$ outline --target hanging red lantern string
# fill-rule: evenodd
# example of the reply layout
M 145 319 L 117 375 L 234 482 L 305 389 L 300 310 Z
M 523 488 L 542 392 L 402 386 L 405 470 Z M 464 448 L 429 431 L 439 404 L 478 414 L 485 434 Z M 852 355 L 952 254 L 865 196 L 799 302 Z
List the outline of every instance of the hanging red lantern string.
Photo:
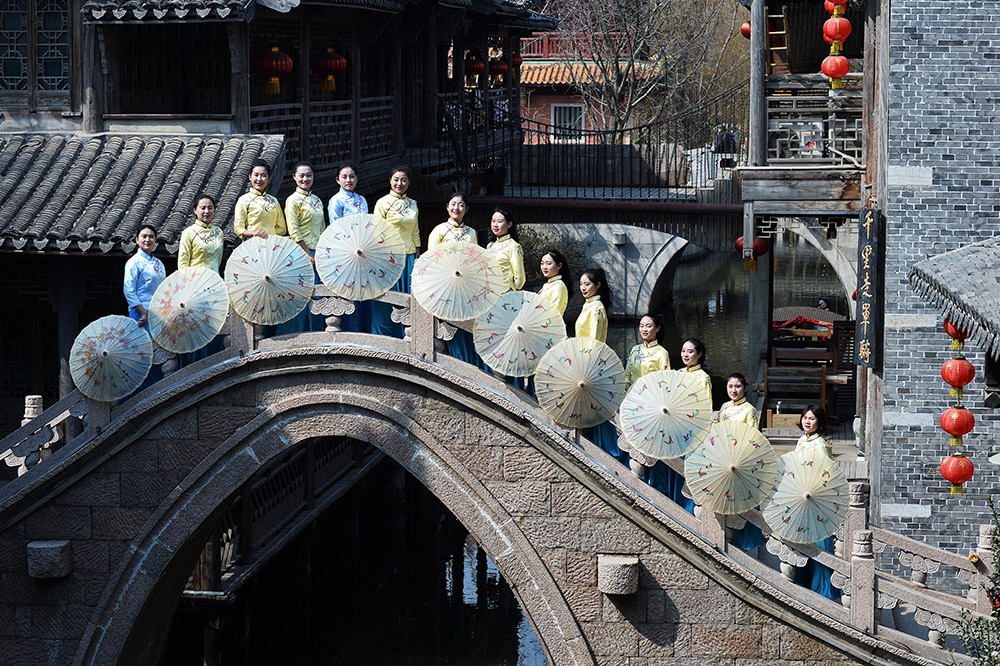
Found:
M 971 412 L 960 405 L 955 405 L 946 410 L 940 417 L 940 424 L 943 429 L 951 435 L 950 446 L 962 446 L 962 437 L 972 431 L 976 422 Z
M 964 350 L 964 341 L 968 338 L 968 333 L 958 328 L 951 322 L 949 318 L 944 319 L 943 327 L 944 331 L 952 338 L 951 346 L 951 350 L 956 351 L 960 351 Z
M 975 367 L 967 360 L 963 356 L 959 355 L 952 358 L 944 363 L 941 369 L 941 373 L 942 379 L 952 387 L 949 395 L 961 399 L 963 392 L 963 387 L 969 384 L 975 377 Z
M 831 79 L 831 89 L 843 89 L 843 77 L 850 71 L 850 64 L 847 58 L 841 55 L 828 55 L 822 62 L 821 67 L 822 73 Z
M 974 473 L 974 467 L 971 461 L 959 452 L 955 452 L 944 458 L 940 465 L 940 473 L 945 479 L 951 483 L 951 495 L 959 495 L 963 494 L 963 484 L 969 481 L 972 477 Z
M 841 16 L 833 16 L 824 23 L 823 29 L 824 35 L 828 42 L 838 51 L 842 49 L 843 43 L 851 33 L 852 29 L 850 21 Z
M 851 33 L 852 28 L 850 23 L 844 16 L 846 0 L 825 0 L 824 7 L 833 16 L 825 22 L 823 28 L 823 38 L 831 47 L 828 56 L 822 61 L 821 68 L 822 73 L 830 79 L 831 89 L 843 89 L 843 78 L 850 71 L 850 63 L 841 53 L 844 41 Z
M 252 68 L 255 73 L 268 79 L 264 90 L 265 94 L 280 94 L 280 84 L 279 77 L 289 74 L 293 69 L 293 61 L 291 57 L 279 51 L 278 46 L 272 46 L 269 52 L 254 59 L 252 63 Z
M 325 77 L 321 87 L 322 91 L 336 91 L 335 75 L 344 72 L 347 67 L 347 59 L 342 55 L 335 53 L 333 48 L 327 48 L 326 52 L 314 58 L 311 63 L 312 69 L 315 73 Z

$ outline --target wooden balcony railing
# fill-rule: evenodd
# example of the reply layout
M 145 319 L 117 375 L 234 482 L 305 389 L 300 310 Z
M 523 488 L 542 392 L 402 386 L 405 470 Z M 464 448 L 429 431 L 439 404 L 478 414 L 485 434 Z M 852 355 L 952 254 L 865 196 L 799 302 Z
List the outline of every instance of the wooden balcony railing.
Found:
M 863 157 L 862 130 L 862 78 L 860 74 L 848 74 L 844 80 L 845 88 L 831 91 L 828 79 L 820 74 L 772 74 L 767 77 L 767 162 L 772 166 L 785 164 L 840 165 L 861 166 Z

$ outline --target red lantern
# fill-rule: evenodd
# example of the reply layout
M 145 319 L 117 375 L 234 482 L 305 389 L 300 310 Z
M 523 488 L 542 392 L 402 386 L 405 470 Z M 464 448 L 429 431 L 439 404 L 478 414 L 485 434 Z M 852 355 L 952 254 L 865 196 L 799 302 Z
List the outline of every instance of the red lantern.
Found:
M 964 342 L 968 336 L 967 332 L 958 328 L 951 322 L 949 318 L 945 318 L 943 325 L 944 330 L 952 339 L 950 347 L 952 351 L 960 351 L 964 349 Z
M 507 73 L 508 69 L 509 69 L 507 63 L 500 59 L 496 60 L 491 60 L 489 66 L 489 74 L 492 76 L 501 76 Z
M 751 23 L 748 21 L 742 24 L 740 29 L 741 33 L 748 41 L 751 37 Z
M 321 89 L 324 91 L 335 91 L 335 80 L 334 76 L 345 71 L 347 67 L 347 61 L 344 56 L 334 52 L 333 48 L 327 48 L 325 53 L 320 55 L 313 59 L 311 65 L 314 72 L 325 77 Z
M 293 68 L 293 62 L 291 57 L 279 51 L 278 46 L 272 46 L 269 52 L 254 59 L 252 63 L 252 68 L 255 73 L 269 79 L 264 88 L 265 94 L 280 94 L 280 86 L 279 77 L 289 74 Z
M 486 64 L 479 60 L 475 56 L 471 56 L 465 60 L 465 74 L 468 76 L 472 76 L 481 74 L 485 72 Z
M 975 369 L 973 365 L 963 357 L 957 356 L 945 362 L 941 369 L 941 375 L 943 380 L 953 387 L 950 392 L 953 397 L 961 398 L 963 393 L 963 387 L 969 384 L 975 378 Z
M 958 404 L 946 410 L 940 417 L 940 424 L 943 429 L 951 435 L 950 445 L 955 446 L 962 446 L 962 437 L 972 431 L 976 422 L 971 412 Z
M 770 249 L 770 245 L 766 238 L 758 237 L 754 239 L 752 253 L 754 258 L 759 257 L 767 254 Z M 735 244 L 736 250 L 741 254 L 743 253 L 744 243 L 743 237 L 741 235 L 737 240 Z
M 523 62 L 523 58 L 519 53 L 511 57 L 511 63 L 514 68 L 517 69 L 520 67 Z
M 966 483 L 972 478 L 974 471 L 974 466 L 970 460 L 960 453 L 953 453 L 942 460 L 940 467 L 940 472 L 943 478 L 951 483 L 951 495 L 963 494 L 962 484 Z
M 832 80 L 831 84 L 831 88 L 838 89 L 843 87 L 841 79 L 850 71 L 850 64 L 847 58 L 841 55 L 830 55 L 823 60 L 821 66 L 822 72 Z
M 828 13 L 833 14 L 837 11 L 837 5 L 831 0 L 825 0 L 824 7 Z
M 824 34 L 828 41 L 843 42 L 851 34 L 852 28 L 850 21 L 840 16 L 830 17 L 824 24 L 823 29 Z

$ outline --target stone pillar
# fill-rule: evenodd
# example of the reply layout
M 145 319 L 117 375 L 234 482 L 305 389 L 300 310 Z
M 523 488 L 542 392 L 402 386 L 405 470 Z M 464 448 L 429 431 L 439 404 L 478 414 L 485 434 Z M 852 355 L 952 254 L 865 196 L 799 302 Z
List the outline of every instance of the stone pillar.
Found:
M 873 634 L 877 633 L 875 618 L 876 603 L 875 574 L 875 565 L 873 549 L 873 532 L 866 530 L 858 530 L 854 535 L 851 562 L 851 595 L 850 616 L 851 624 L 863 631 Z
M 976 600 L 977 612 L 987 615 L 992 614 L 992 605 L 983 586 L 988 576 L 993 572 L 995 565 L 993 561 L 992 543 L 997 533 L 997 525 L 989 524 L 981 524 L 979 528 L 979 532 L 976 550 L 970 557 L 980 574 L 973 577 L 970 597 Z
M 845 552 L 848 546 L 854 543 L 854 535 L 860 531 L 867 529 L 867 513 L 869 493 L 869 484 L 865 482 L 849 482 L 849 506 L 844 525 L 844 538 Z M 849 559 L 846 552 L 844 554 L 845 559 Z

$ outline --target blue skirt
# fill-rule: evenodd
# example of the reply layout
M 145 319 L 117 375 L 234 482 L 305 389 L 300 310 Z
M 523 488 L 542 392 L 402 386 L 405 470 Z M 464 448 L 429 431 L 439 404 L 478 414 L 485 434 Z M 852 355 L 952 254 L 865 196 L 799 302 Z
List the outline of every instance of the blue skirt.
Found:
M 815 561 L 810 559 L 805 566 L 797 569 L 795 579 L 796 583 L 813 591 L 827 598 L 835 601 L 841 599 L 841 592 L 831 585 L 832 569 Z M 834 536 L 813 544 L 827 552 L 834 553 Z
M 404 337 L 403 325 L 392 322 L 391 317 L 392 306 L 382 302 L 372 302 L 371 323 L 371 330 L 373 334 L 395 337 L 400 339 Z M 411 277 L 414 265 L 416 254 L 407 254 L 403 273 L 397 282 L 394 290 L 403 293 L 411 293 Z
M 661 461 L 657 461 L 656 465 L 651 468 L 648 475 L 648 483 L 688 512 L 694 514 L 695 502 L 690 498 L 684 496 L 682 490 L 685 480 L 683 476 Z
M 182 368 L 190 365 L 199 360 L 206 358 L 210 355 L 224 350 L 224 335 L 221 333 L 201 348 L 192 352 L 177 355 L 178 364 L 178 368 Z
M 626 466 L 629 466 L 629 455 L 618 447 L 618 435 L 617 430 L 612 420 L 608 420 L 596 426 L 583 430 L 581 434 L 610 455 Z
M 445 342 L 445 351 L 448 355 L 481 368 L 485 366 L 475 349 L 472 333 L 458 328 L 453 339 Z
M 354 301 L 355 312 L 349 315 L 346 315 L 341 318 L 340 329 L 345 332 L 367 332 L 371 331 L 372 323 L 372 307 L 373 303 L 370 301 Z M 325 318 L 324 320 L 324 331 L 325 329 Z
M 748 522 L 743 528 L 733 531 L 731 543 L 738 548 L 745 551 L 752 551 L 764 544 L 764 539 L 761 530 L 756 526 Z

